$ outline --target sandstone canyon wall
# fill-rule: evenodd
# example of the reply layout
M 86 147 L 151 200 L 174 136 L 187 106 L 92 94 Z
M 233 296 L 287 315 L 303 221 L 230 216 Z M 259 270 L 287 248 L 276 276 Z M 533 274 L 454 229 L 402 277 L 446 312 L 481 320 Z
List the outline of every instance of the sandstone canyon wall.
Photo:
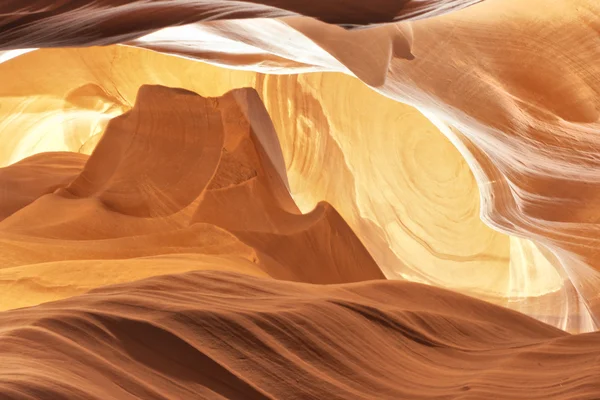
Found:
M 2 353 L 14 363 L 0 370 L 0 387 L 8 398 L 70 398 L 189 398 L 191 392 L 202 398 L 488 398 L 503 390 L 508 398 L 595 398 L 597 371 L 597 334 L 571 335 L 599 329 L 600 145 L 597 138 L 600 107 L 600 4 L 590 0 L 378 1 L 38 1 L 25 5 L 13 0 L 0 4 L 0 294 Z M 23 383 L 9 377 L 37 370 L 36 361 L 57 358 L 67 363 L 77 359 L 93 384 L 77 386 L 74 365 Z M 155 349 L 168 342 L 181 362 L 169 372 L 161 368 L 170 359 Z M 341 325 L 369 339 L 361 343 L 337 331 Z M 120 384 L 104 386 L 102 379 L 115 380 L 119 369 L 130 371 Z M 55 343 L 57 354 L 31 343 Z M 281 383 L 276 385 L 268 370 L 279 371 Z M 94 335 L 72 337 L 71 329 Z M 192 372 L 197 365 L 215 374 Z M 82 340 L 89 354 L 72 344 Z

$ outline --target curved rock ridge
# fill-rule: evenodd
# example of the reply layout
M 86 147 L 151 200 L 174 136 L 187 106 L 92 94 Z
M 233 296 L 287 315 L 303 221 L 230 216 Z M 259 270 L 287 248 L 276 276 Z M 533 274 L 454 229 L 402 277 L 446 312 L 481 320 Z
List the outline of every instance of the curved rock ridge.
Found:
M 0 395 L 8 399 L 70 398 L 453 399 L 600 399 L 597 331 L 600 325 L 599 199 L 600 3 L 594 0 L 370 0 L 228 0 L 7 0 L 0 3 Z
M 585 331 L 597 329 L 597 216 L 593 205 L 597 186 L 597 145 L 594 134 L 599 114 L 597 77 L 599 3 L 589 0 L 558 0 L 549 5 L 544 1 L 488 0 L 475 4 L 471 2 L 412 2 L 432 9 L 427 18 L 348 30 L 317 14 L 324 9 L 303 2 L 312 11 L 300 16 L 294 2 L 271 4 L 286 10 L 281 17 L 212 21 L 188 19 L 209 17 L 192 13 L 190 7 L 218 7 L 225 3 L 196 2 L 169 2 L 170 8 L 148 17 L 142 7 L 163 7 L 166 2 L 62 2 L 53 8 L 40 1 L 24 9 L 21 3 L 7 2 L 3 9 L 7 40 L 2 49 L 15 49 L 18 53 L 2 54 L 4 60 L 37 46 L 74 46 L 126 41 L 129 46 L 140 46 L 238 68 L 283 74 L 295 72 L 338 71 L 358 77 L 388 97 L 417 108 L 460 149 L 474 175 L 480 191 L 482 219 L 497 230 L 512 235 L 509 261 L 510 279 L 500 279 L 500 289 L 478 283 L 459 290 L 479 291 L 480 296 L 498 297 L 501 291 L 508 305 L 572 331 Z M 389 242 L 385 256 L 375 256 L 388 275 L 407 264 L 398 247 L 420 249 L 397 242 L 398 227 L 406 224 L 396 213 L 385 212 L 388 224 L 364 211 L 365 204 L 390 204 L 389 198 L 367 198 L 359 212 L 379 231 L 370 235 Z M 107 115 L 94 109 L 83 118 L 93 131 L 100 132 Z M 358 11 L 352 4 L 328 3 L 334 13 L 352 23 L 349 12 Z M 114 25 L 111 31 L 111 22 L 133 16 L 148 22 Z M 81 24 L 63 24 L 66 15 L 79 12 Z M 28 104 L 18 103 L 10 115 L 33 111 Z M 440 276 L 434 278 L 403 274 L 413 279 L 440 283 Z M 428 250 L 419 252 L 440 254 L 431 242 L 418 245 Z M 37 141 L 39 148 L 57 148 L 57 142 Z M 396 11 L 382 6 L 376 10 L 392 13 L 383 19 L 392 20 Z M 248 11 L 237 2 L 228 3 L 237 13 Z M 363 9 L 366 22 L 382 21 Z M 345 134 L 334 139 L 339 142 L 357 142 Z M 376 137 L 391 139 L 393 129 Z M 364 197 L 370 190 L 357 189 L 357 197 Z M 383 193 L 400 193 L 387 185 Z M 259 12 L 242 16 L 274 16 Z M 124 85 L 110 91 L 132 90 Z M 131 33 L 142 25 L 144 32 Z M 115 107 L 111 116 L 123 111 Z M 346 160 L 348 150 L 341 150 Z M 237 16 L 225 13 L 224 18 Z
M 446 399 L 450 398 L 471 399 L 493 398 L 508 399 L 593 399 L 598 392 L 600 337 L 597 333 L 573 336 L 512 311 L 434 287 L 409 282 L 377 281 L 321 286 L 280 281 L 230 272 L 198 271 L 175 275 L 168 275 L 97 289 L 88 294 L 24 309 L 0 313 L 0 350 L 4 362 L 0 364 L 0 394 L 7 399 L 53 398 L 120 399 L 324 399 Z
M 482 0 L 375 0 L 368 2 L 353 0 L 348 1 L 334 0 L 326 2 L 311 0 L 92 0 L 35 0 L 24 3 L 17 0 L 6 0 L 0 7 L 0 48 L 7 50 L 25 48 L 83 46 L 115 44 L 134 39 L 162 28 L 204 21 L 303 16 L 314 18 L 329 23 L 353 27 L 426 17 L 442 14 L 478 3 Z
M 532 292 L 521 287 L 549 276 L 552 283 L 536 293 L 536 299 L 551 293 L 563 300 L 552 300 L 561 310 L 559 327 L 573 331 L 597 330 L 599 309 L 598 214 L 595 200 L 598 196 L 598 143 L 595 138 L 600 110 L 597 58 L 600 47 L 600 4 L 591 0 L 557 1 L 548 6 L 545 1 L 488 0 L 464 9 L 424 19 L 349 31 L 312 19 L 292 17 L 279 20 L 227 21 L 192 26 L 196 35 L 190 35 L 187 27 L 171 29 L 129 43 L 175 53 L 185 46 L 184 55 L 261 71 L 281 73 L 274 58 L 266 67 L 239 57 L 237 49 L 205 57 L 202 42 L 209 41 L 201 32 L 206 31 L 219 38 L 222 48 L 230 41 L 252 47 L 286 60 L 280 67 L 303 71 L 338 71 L 354 75 L 384 95 L 417 108 L 459 148 L 474 174 L 481 194 L 481 218 L 498 231 L 526 240 L 524 244 L 513 246 L 518 254 L 527 248 L 536 254 L 524 262 L 511 256 L 512 276 L 519 277 L 507 286 L 520 288 L 506 297 L 531 297 Z M 389 142 L 396 134 L 391 131 L 379 134 Z M 542 314 L 555 313 L 547 302 Z M 384 225 L 388 238 L 393 227 Z M 405 221 L 400 217 L 395 222 L 400 225 Z M 319 90 L 334 92 L 332 87 Z
M 240 259 L 238 263 L 231 262 L 233 270 L 280 279 L 316 283 L 340 283 L 384 278 L 383 274 L 360 241 L 333 207 L 323 201 L 309 214 L 302 215 L 289 195 L 281 151 L 273 126 L 259 97 L 253 89 L 238 89 L 217 98 L 206 98 L 186 90 L 146 84 L 140 88 L 134 108 L 109 122 L 104 134 L 89 157 L 78 153 L 40 153 L 0 170 L 0 185 L 10 196 L 0 199 L 4 217 L 0 222 L 0 248 L 4 256 L 0 268 L 0 281 L 3 287 L 0 308 L 7 309 L 70 296 L 102 285 L 170 272 L 168 260 L 181 259 L 174 272 L 197 269 L 203 264 L 209 265 L 214 255 Z M 156 259 L 156 265 L 136 259 Z M 85 270 L 90 275 L 80 281 Z M 43 165 L 43 174 L 37 173 Z
M 0 133 L 7 146 L 0 148 L 0 163 L 7 164 L 47 149 L 88 153 L 94 149 L 109 119 L 133 107 L 138 89 L 147 83 L 186 88 L 207 97 L 217 97 L 235 88 L 254 86 L 273 121 L 254 113 L 253 121 L 268 121 L 267 126 L 258 125 L 264 134 L 259 136 L 279 139 L 260 140 L 278 171 L 287 170 L 282 176 L 301 212 L 308 213 L 322 201 L 332 204 L 364 244 L 387 277 L 433 284 L 478 297 L 522 312 L 571 332 L 593 330 L 595 326 L 573 279 L 553 253 L 538 242 L 496 232 L 480 220 L 480 195 L 486 202 L 485 192 L 477 186 L 478 168 L 471 172 L 469 162 L 459 151 L 475 151 L 445 137 L 454 134 L 442 126 L 436 116 L 377 94 L 355 79 L 340 74 L 318 73 L 295 75 L 257 75 L 251 72 L 225 69 L 144 50 L 121 46 L 85 49 L 41 50 L 0 65 L 0 73 L 18 77 L 0 88 L 0 104 L 7 122 Z M 259 191 L 250 184 L 231 190 L 238 197 Z M 254 223 L 264 224 L 265 211 L 263 207 L 253 215 Z M 220 216 L 221 221 L 234 229 L 235 213 L 228 213 L 229 217 Z M 252 169 L 241 166 L 239 180 L 253 175 Z M 223 165 L 231 165 L 234 154 L 224 153 Z M 210 195 L 205 201 L 224 202 L 224 197 Z M 210 213 L 199 213 L 197 217 L 212 218 Z M 244 118 L 231 114 L 231 121 Z M 222 187 L 218 177 L 213 186 Z

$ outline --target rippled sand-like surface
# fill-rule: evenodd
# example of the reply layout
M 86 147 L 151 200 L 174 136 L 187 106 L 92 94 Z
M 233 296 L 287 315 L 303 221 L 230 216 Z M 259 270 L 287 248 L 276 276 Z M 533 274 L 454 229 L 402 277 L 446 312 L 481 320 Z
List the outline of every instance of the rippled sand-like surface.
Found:
M 396 281 L 374 281 L 340 285 L 322 286 L 260 278 L 231 272 L 195 271 L 182 274 L 163 276 L 94 290 L 88 294 L 27 309 L 4 312 L 1 316 L 0 346 L 5 362 L 0 367 L 0 389 L 6 398 L 103 398 L 318 399 L 392 399 L 509 398 L 513 399 L 594 398 L 598 392 L 598 363 L 600 341 L 597 335 L 571 335 L 509 310 L 422 284 Z
M 598 206 L 600 144 L 596 138 L 599 110 L 600 6 L 590 0 L 537 0 L 342 1 L 37 1 L 25 5 L 11 0 L 0 5 L 0 352 L 0 397 L 11 398 L 517 398 L 596 399 L 600 394 L 598 384 Z

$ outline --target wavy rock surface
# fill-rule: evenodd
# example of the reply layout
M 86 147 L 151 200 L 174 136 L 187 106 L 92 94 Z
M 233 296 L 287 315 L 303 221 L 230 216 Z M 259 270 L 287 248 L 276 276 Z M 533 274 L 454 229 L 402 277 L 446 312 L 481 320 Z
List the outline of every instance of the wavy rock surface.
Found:
M 233 269 L 273 278 L 314 283 L 341 283 L 385 278 L 383 273 L 347 224 L 329 204 L 321 203 L 310 213 L 302 215 L 288 193 L 280 148 L 268 115 L 256 92 L 251 89 L 235 90 L 219 98 L 206 98 L 185 90 L 145 85 L 140 88 L 133 108 L 110 122 L 90 157 L 77 153 L 41 153 L 2 169 L 3 184 L 12 195 L 10 185 L 18 182 L 19 197 L 8 196 L 0 206 L 9 215 L 0 222 L 0 246 L 4 255 L 0 269 L 0 279 L 8 290 L 2 295 L 1 308 L 7 309 L 79 294 L 94 287 L 165 273 L 198 269 L 197 262 L 213 265 L 203 257 L 219 255 L 240 258 Z M 172 268 L 160 269 L 181 254 L 186 255 Z M 158 266 L 147 262 L 148 258 L 160 257 Z M 47 176 L 35 174 L 41 163 Z M 108 260 L 121 260 L 108 267 Z M 146 263 L 136 263 L 139 258 L 146 258 Z M 136 265 L 150 265 L 148 271 Z M 89 276 L 80 282 L 83 271 Z M 22 176 L 35 178 L 28 182 Z
M 62 327 L 74 317 L 45 305 L 0 314 L 9 335 L 0 345 L 11 362 L 1 373 L 6 397 L 189 397 L 192 389 L 196 397 L 255 398 L 487 398 L 502 391 L 510 398 L 597 398 L 596 334 L 572 336 L 515 313 L 437 289 L 394 280 L 421 282 L 470 295 L 520 312 L 572 333 L 595 331 L 600 325 L 598 243 L 599 144 L 596 138 L 599 112 L 600 5 L 590 0 L 543 0 L 343 1 L 36 1 L 26 4 L 11 0 L 0 5 L 0 82 L 0 307 L 5 310 L 68 298 L 56 307 L 85 313 L 79 332 L 137 331 L 132 351 L 124 342 L 97 341 L 115 352 L 107 358 L 85 337 L 86 356 L 68 344 L 51 349 L 31 345 L 69 336 Z M 209 355 L 204 345 L 239 323 L 224 325 L 222 305 L 230 321 L 261 321 L 270 312 L 278 332 L 249 329 L 263 344 L 249 350 L 247 341 L 227 336 Z M 197 356 L 168 377 L 154 341 L 142 352 L 139 343 L 155 334 Z M 73 365 L 84 364 L 92 377 L 77 381 L 70 366 L 43 378 L 32 359 L 54 360 L 58 355 Z M 274 288 L 264 298 L 274 309 L 249 306 L 250 287 Z M 11 332 L 45 332 L 45 314 L 55 330 L 15 342 Z M 223 288 L 210 285 L 220 279 L 237 298 L 213 302 Z M 98 383 L 128 368 L 135 370 L 113 386 Z M 117 283 L 119 298 L 111 302 L 111 288 L 78 297 L 88 290 Z M 152 316 L 129 314 L 130 300 L 144 305 Z M 178 298 L 184 309 L 174 313 L 161 288 Z M 447 306 L 441 319 L 428 300 L 440 297 Z M 140 281 L 147 277 L 197 270 L 218 270 Z M 285 366 L 274 355 L 274 347 L 294 355 Z M 404 298 L 410 293 L 421 304 L 416 317 Z M 189 295 L 184 287 L 195 284 L 214 288 Z M 216 375 L 191 373 L 190 366 L 202 364 Z M 100 319 L 105 306 L 117 311 L 119 318 Z M 286 378 L 278 385 L 272 375 L 249 370 L 276 371 Z M 372 340 L 354 342 L 358 332 L 373 332 Z M 19 374 L 41 377 L 39 382 L 14 378 Z M 346 353 L 332 347 L 335 342 L 349 343 Z M 304 326 L 297 342 L 289 339 L 298 326 Z M 158 328 L 153 316 L 162 314 L 167 322 Z M 325 309 L 331 319 L 318 328 Z M 353 317 L 343 313 L 351 300 Z M 279 296 L 286 291 L 297 294 L 291 299 Z M 208 325 L 200 316 L 222 322 Z M 352 294 L 359 286 L 367 298 Z M 182 390 L 179 380 L 195 384 Z M 374 369 L 370 355 L 383 365 Z
M 165 276 L 97 289 L 85 295 L 32 308 L 0 313 L 0 350 L 5 361 L 0 367 L 0 390 L 5 398 L 175 399 L 196 398 L 219 399 L 399 399 L 478 399 L 482 398 L 521 399 L 592 399 L 598 392 L 600 338 L 595 334 L 573 336 L 507 309 L 436 288 L 410 282 L 388 281 L 322 286 L 285 282 L 226 272 L 207 271 Z M 545 371 L 535 375 L 532 370 Z
M 282 150 L 277 162 L 286 168 L 293 199 L 303 212 L 310 212 L 321 200 L 332 204 L 357 234 L 388 277 L 428 283 L 456 290 L 507 306 L 570 331 L 589 330 L 594 326 L 571 277 L 553 254 L 538 243 L 493 231 L 481 221 L 480 197 L 485 200 L 468 163 L 437 126 L 416 109 L 379 95 L 356 80 L 339 74 L 259 75 L 250 72 L 229 70 L 127 47 L 108 47 L 76 50 L 40 50 L 2 64 L 0 70 L 18 77 L 4 87 L 4 97 L 18 103 L 28 98 L 31 104 L 57 103 L 57 107 L 38 114 L 10 112 L 11 122 L 5 131 L 6 137 L 21 138 L 13 147 L 7 146 L 3 155 L 6 164 L 45 149 L 89 153 L 96 146 L 109 118 L 133 107 L 138 89 L 145 83 L 184 87 L 207 96 L 218 96 L 236 87 L 254 86 L 262 98 L 273 121 Z M 85 114 L 87 118 L 66 119 L 64 108 L 72 115 Z M 64 68 L 71 71 L 68 78 L 61 73 Z M 340 103 L 338 95 L 346 99 Z

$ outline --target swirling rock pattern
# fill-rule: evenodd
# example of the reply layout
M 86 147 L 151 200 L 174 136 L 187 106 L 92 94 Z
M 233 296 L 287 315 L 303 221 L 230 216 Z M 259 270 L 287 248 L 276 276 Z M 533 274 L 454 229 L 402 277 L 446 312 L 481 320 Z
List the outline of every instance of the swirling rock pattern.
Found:
M 98 141 L 97 128 L 91 129 L 116 113 L 133 107 L 138 89 L 145 83 L 184 87 L 207 96 L 217 96 L 235 87 L 254 86 L 261 96 L 272 119 L 282 149 L 278 161 L 280 169 L 285 168 L 294 200 L 302 212 L 309 212 L 321 201 L 327 201 L 337 209 L 361 239 L 387 276 L 443 286 L 510 307 L 565 329 L 576 331 L 586 327 L 589 319 L 579 317 L 580 297 L 554 256 L 531 241 L 504 235 L 489 228 L 480 220 L 479 189 L 467 162 L 436 126 L 415 108 L 382 97 L 353 79 L 339 74 L 257 75 L 249 72 L 228 70 L 126 47 L 108 47 L 77 50 L 41 50 L 0 65 L 9 74 L 23 73 L 37 65 L 56 65 L 56 73 L 47 68 L 47 74 L 26 73 L 29 78 L 16 79 L 4 88 L 16 99 L 31 98 L 31 78 L 35 84 L 39 99 L 69 99 L 69 104 L 88 104 L 87 109 L 96 107 L 95 119 L 84 120 L 85 128 L 75 130 L 60 117 L 33 125 L 44 124 L 46 141 L 57 144 L 55 150 L 90 152 Z M 30 137 L 31 114 L 13 114 L 12 129 L 23 137 Z M 36 141 L 34 146 L 6 149 L 6 160 L 18 159 L 39 152 Z M 69 79 L 57 78 L 64 67 L 71 71 Z M 80 106 L 70 112 L 80 112 L 86 109 Z M 340 103 L 338 94 L 347 100 Z
M 599 111 L 600 4 L 589 0 L 541 0 L 321 2 L 271 1 L 37 1 L 26 5 L 11 0 L 0 5 L 0 167 L 0 287 L 0 307 L 5 310 L 63 299 L 66 307 L 86 307 L 87 290 L 117 283 L 136 293 L 141 278 L 199 270 L 221 271 L 157 278 L 152 285 L 179 293 L 180 287 L 167 284 L 189 280 L 209 286 L 211 279 L 223 279 L 242 299 L 251 285 L 296 291 L 293 281 L 308 283 L 283 309 L 299 304 L 319 308 L 323 299 L 342 308 L 329 309 L 333 324 L 323 332 L 308 327 L 301 342 L 290 342 L 274 333 L 254 333 L 295 355 L 284 375 L 301 374 L 293 365 L 319 378 L 312 385 L 307 377 L 274 385 L 272 375 L 248 374 L 248 367 L 276 371 L 274 352 L 249 351 L 264 361 L 232 368 L 222 344 L 209 355 L 199 344 L 209 339 L 197 330 L 187 335 L 181 325 L 132 322 L 131 314 L 91 324 L 106 332 L 129 328 L 165 339 L 197 356 L 172 377 L 152 366 L 166 362 L 137 350 L 135 373 L 113 388 L 68 383 L 74 371 L 66 369 L 38 384 L 14 381 L 14 371 L 38 371 L 25 356 L 19 365 L 17 353 L 44 359 L 56 356 L 19 350 L 47 337 L 30 337 L 3 352 L 15 362 L 6 369 L 6 397 L 187 397 L 175 380 L 194 381 L 196 397 L 319 398 L 488 398 L 503 389 L 509 398 L 596 398 L 596 334 L 573 336 L 501 308 L 402 280 L 439 286 L 512 309 L 571 333 L 596 331 L 600 322 L 597 207 L 600 145 L 596 139 Z M 86 360 L 91 376 L 115 376 L 110 368 L 125 369 L 130 349 L 104 343 L 117 352 L 108 370 L 59 345 L 65 360 Z M 220 304 L 198 305 L 214 294 L 201 291 L 179 314 L 195 327 L 195 311 L 221 321 Z M 396 312 L 412 312 L 402 298 L 404 287 L 421 297 L 423 315 L 398 323 Z M 380 280 L 361 284 L 372 296 L 339 303 L 328 284 L 353 293 L 353 282 Z M 26 318 L 10 325 L 21 310 L 6 312 L 8 330 L 36 330 L 37 320 Z M 276 306 L 273 315 L 281 332 L 297 331 L 297 322 Z M 451 307 L 440 324 L 426 297 L 442 296 Z M 70 319 L 44 304 L 22 312 L 50 316 L 57 326 Z M 387 331 L 361 346 L 351 340 L 359 328 Z M 258 311 L 239 301 L 227 305 L 232 321 Z M 349 342 L 352 355 L 340 361 L 336 348 L 311 343 Z M 411 343 L 384 362 L 399 334 Z M 214 368 L 226 375 L 189 373 L 192 364 Z M 349 309 L 370 321 L 365 325 L 344 318 L 342 309 Z M 160 314 L 159 294 L 149 292 L 146 307 Z M 366 366 L 366 351 L 385 366 L 379 371 Z M 316 322 L 320 317 L 294 308 L 293 317 Z M 166 381 L 147 386 L 148 368 Z M 536 392 L 523 392 L 522 370 Z M 345 366 L 346 379 L 332 373 L 332 365 Z M 218 336 L 222 325 L 208 325 L 204 333 Z M 348 376 L 358 377 L 370 391 L 362 392 Z M 435 370 L 444 376 L 436 384 L 426 380 Z M 408 368 L 416 375 L 399 379 L 395 374 Z M 551 358 L 560 354 L 572 374 Z M 119 298 L 114 307 L 129 309 L 128 300 Z M 270 291 L 267 302 L 278 303 L 279 295 Z M 99 304 L 111 304 L 99 289 Z M 500 368 L 492 366 L 490 359 L 502 359 Z M 333 332 L 350 326 L 347 336 Z M 323 296 L 314 303 L 308 292 Z M 330 362 L 315 359 L 315 351 Z M 243 329 L 237 324 L 222 329 Z

